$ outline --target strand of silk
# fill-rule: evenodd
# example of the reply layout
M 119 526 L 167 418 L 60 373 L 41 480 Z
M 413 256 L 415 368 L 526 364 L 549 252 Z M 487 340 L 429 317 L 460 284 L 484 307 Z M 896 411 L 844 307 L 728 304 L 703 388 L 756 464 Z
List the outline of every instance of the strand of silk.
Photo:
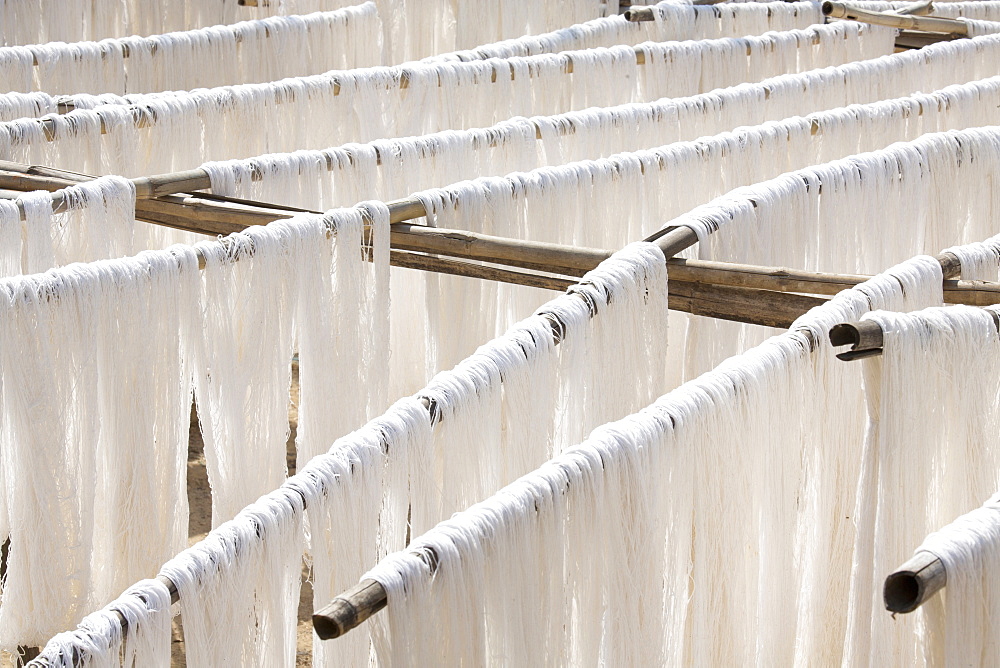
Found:
M 301 274 L 295 315 L 299 369 L 299 417 L 296 437 L 298 469 L 314 457 L 327 451 L 333 442 L 388 408 L 388 382 L 379 382 L 390 359 L 389 336 L 389 210 L 382 202 L 369 202 L 350 210 L 329 212 L 322 220 L 314 219 L 317 226 L 332 231 L 334 243 L 319 244 L 321 250 L 298 260 L 297 266 Z
M 948 581 L 946 589 L 923 605 L 918 614 L 923 617 L 922 639 L 925 653 L 931 665 L 975 665 L 997 655 L 995 626 L 997 602 L 997 595 L 993 576 L 998 568 L 998 497 L 995 493 L 987 502 L 926 537 L 918 550 L 928 552 L 938 557 L 945 566 Z
M 819 6 L 811 2 L 782 2 L 722 4 L 715 7 L 683 5 L 663 2 L 655 5 L 655 21 L 633 22 L 619 16 L 597 19 L 539 35 L 528 36 L 477 46 L 472 50 L 453 52 L 427 58 L 422 62 L 466 61 L 491 58 L 505 58 L 620 45 L 636 45 L 646 42 L 713 39 L 762 34 L 769 31 L 802 30 L 824 21 Z
M 208 474 L 213 492 L 213 526 L 217 526 L 259 496 L 278 486 L 285 477 L 292 357 L 299 352 L 301 393 L 298 461 L 302 463 L 326 449 L 339 435 L 385 408 L 387 386 L 376 381 L 388 355 L 388 209 L 382 203 L 369 203 L 350 210 L 332 211 L 323 216 L 309 214 L 228 236 L 221 243 L 213 242 L 196 245 L 207 261 L 202 277 L 202 333 L 195 346 L 195 393 L 205 446 Z M 364 241 L 366 227 L 371 230 L 371 241 Z M 370 251 L 374 262 L 363 261 Z
M 447 52 L 473 48 L 477 45 L 546 32 L 569 25 L 591 20 L 604 15 L 604 8 L 599 0 L 572 0 L 558 4 L 540 3 L 529 0 L 502 0 L 484 5 L 470 5 L 439 0 L 376 0 L 385 25 L 385 39 L 389 61 L 396 63 L 411 61 Z
M 22 120 L 0 125 L 0 157 L 32 163 L 36 150 L 68 168 L 130 175 L 140 168 L 147 174 L 193 168 L 206 160 L 246 157 L 267 151 L 338 145 L 346 139 L 366 141 L 379 137 L 417 135 L 432 131 L 485 126 L 516 115 L 547 114 L 637 100 L 661 68 L 679 72 L 680 64 L 653 58 L 654 48 L 640 78 L 632 48 L 620 47 L 507 59 L 503 73 L 495 61 L 409 65 L 405 67 L 345 71 L 272 83 L 127 97 L 157 119 L 139 131 L 132 110 L 117 96 L 75 96 L 75 102 L 84 108 L 48 119 L 45 131 L 36 121 Z M 747 44 L 754 48 L 753 61 L 774 69 L 760 76 L 782 73 L 783 67 L 767 48 L 758 51 L 753 44 L 770 44 L 780 52 L 813 50 L 812 35 L 856 31 L 873 55 L 891 50 L 891 32 L 844 24 L 818 27 L 803 31 L 802 44 L 788 42 L 786 32 L 747 41 L 729 40 L 685 43 L 703 47 L 689 47 L 707 59 L 744 58 Z M 733 81 L 728 76 L 717 82 L 706 76 L 698 82 L 679 76 L 671 94 L 697 93 Z M 826 49 L 823 64 L 842 63 L 843 49 Z M 111 141 L 120 152 L 98 150 Z M 566 73 L 567 58 L 573 58 L 573 74 Z M 412 108 L 422 108 L 422 114 L 403 113 Z M 457 96 L 464 100 L 462 105 L 453 104 Z M 334 114 L 338 122 L 325 123 Z M 408 87 L 400 86 L 403 75 Z
M 879 311 L 866 316 L 883 328 L 883 356 L 863 364 L 869 421 L 858 483 L 857 529 L 855 541 L 845 665 L 905 665 L 934 660 L 921 614 L 893 620 L 881 611 L 881 581 L 929 531 L 974 508 L 998 486 L 995 457 L 989 445 L 998 417 L 995 357 L 1000 340 L 993 319 L 985 310 L 960 306 L 900 314 Z M 975 636 L 974 627 L 969 626 L 970 642 Z
M 883 294 L 881 304 L 894 308 L 898 308 L 904 304 L 883 301 L 890 298 L 893 292 L 899 296 L 895 299 L 903 299 L 904 292 L 910 300 L 919 299 L 920 290 L 916 289 L 918 285 L 905 278 L 907 274 L 899 269 L 896 273 L 887 275 L 883 281 L 884 285 L 880 285 L 877 279 L 870 282 L 870 284 L 849 292 L 858 294 L 859 298 L 850 298 L 843 295 L 829 305 L 819 310 L 830 310 L 831 305 L 839 303 L 856 311 L 855 316 L 859 313 L 858 309 L 863 310 L 873 304 L 872 300 L 876 295 Z M 940 302 L 940 272 L 936 262 L 928 258 L 924 258 L 925 266 L 938 273 L 928 281 L 924 278 L 920 281 L 938 292 L 936 300 Z M 388 444 L 380 444 L 371 450 L 376 453 L 381 450 L 398 453 L 401 449 Z M 353 473 L 360 469 L 355 462 L 349 460 L 346 464 L 346 471 Z M 413 405 L 412 411 L 414 415 L 422 415 L 425 422 L 427 414 L 420 406 Z M 829 321 L 833 322 L 848 317 L 846 313 L 838 310 Z M 815 336 L 825 332 L 829 324 L 817 324 Z M 378 436 L 376 442 L 383 438 L 387 430 L 380 428 L 376 432 Z M 367 526 L 372 527 L 377 526 L 377 522 L 368 522 Z M 397 507 L 397 517 L 401 517 L 401 507 Z M 316 568 L 318 573 L 326 573 L 325 569 Z M 850 368 L 850 365 L 839 365 L 839 368 Z M 339 504 L 337 510 L 337 516 L 341 515 Z M 421 466 L 419 470 L 427 470 L 426 466 Z M 422 493 L 416 498 L 426 498 Z M 310 508 L 314 507 L 314 503 L 310 502 Z M 365 470 L 372 470 L 365 466 Z M 413 480 L 408 484 L 413 485 Z M 612 299 L 612 303 L 618 300 Z
M 316 449 L 319 443 L 332 444 L 335 434 L 329 430 L 342 429 L 348 419 L 357 419 L 357 413 L 377 408 L 377 397 L 385 395 L 373 381 L 377 374 L 369 373 L 368 392 L 360 392 L 354 384 L 351 395 L 344 395 L 338 387 L 359 377 L 358 369 L 384 363 L 385 345 L 378 343 L 379 329 L 385 337 L 386 291 L 388 260 L 388 211 L 383 204 L 376 203 L 351 210 L 329 213 L 324 216 L 307 216 L 251 231 L 246 235 L 230 237 L 214 246 L 205 243 L 199 248 L 209 260 L 201 298 L 202 326 L 208 334 L 181 333 L 182 337 L 198 346 L 208 341 L 218 342 L 226 334 L 235 349 L 244 355 L 260 352 L 247 350 L 249 343 L 263 340 L 269 343 L 255 368 L 242 357 L 244 369 L 233 369 L 231 365 L 241 366 L 217 349 L 196 349 L 193 356 L 199 385 L 197 393 L 203 426 L 213 428 L 216 432 L 206 431 L 206 453 L 213 490 L 213 514 L 218 525 L 226 510 L 240 502 L 235 494 L 255 494 L 251 484 L 266 491 L 266 482 L 255 481 L 248 469 L 236 470 L 229 463 L 241 464 L 242 457 L 232 457 L 223 438 L 210 438 L 218 432 L 236 432 L 235 439 L 267 422 L 253 419 L 270 410 L 277 413 L 273 406 L 262 405 L 253 391 L 261 386 L 268 374 L 280 376 L 289 365 L 291 353 L 282 342 L 286 328 L 267 336 L 267 329 L 249 321 L 260 312 L 250 308 L 237 309 L 236 315 L 227 311 L 224 306 L 233 302 L 245 306 L 246 300 L 225 287 L 212 284 L 234 279 L 257 289 L 270 280 L 270 295 L 261 289 L 256 298 L 271 296 L 272 303 L 264 305 L 263 312 L 274 314 L 274 295 L 295 282 L 295 276 L 282 275 L 274 269 L 292 259 L 300 262 L 295 267 L 314 281 L 325 283 L 324 289 L 337 292 L 340 299 L 331 299 L 312 290 L 302 290 L 290 307 L 296 315 L 264 317 L 272 322 L 293 322 L 299 341 L 302 370 L 302 390 L 312 398 L 300 406 L 301 427 L 299 447 Z M 249 388 L 245 397 L 251 413 L 249 418 L 229 412 L 233 395 L 226 395 L 221 399 L 213 393 L 221 386 Z M 264 470 L 264 479 L 268 461 L 284 467 L 285 439 L 281 438 L 269 451 L 261 447 L 261 454 L 249 460 L 248 466 Z M 375 263 L 373 273 L 368 262 L 363 262 L 362 230 L 367 220 L 372 226 Z M 334 333 L 327 331 L 328 319 L 308 319 L 309 313 L 330 305 L 343 317 Z M 280 559 L 298 579 L 302 549 L 293 542 Z M 279 427 L 270 426 L 274 432 L 287 433 L 287 388 L 281 400 L 281 385 L 277 385 L 277 392 L 264 393 L 265 402 L 277 396 L 284 423 Z M 203 646 L 191 639 L 196 632 L 190 628 L 186 634 L 189 656 L 199 656 L 215 644 L 210 637 Z M 369 298 L 368 307 L 357 304 L 347 307 L 347 302 L 369 286 L 382 295 Z M 352 359 L 337 359 L 328 367 L 331 357 L 330 346 L 352 345 Z M 124 512 L 130 505 L 122 499 L 109 498 L 94 502 L 99 507 L 117 508 Z M 134 517 L 121 517 L 108 526 L 130 527 Z M 343 416 L 325 417 L 334 403 L 343 409 Z M 177 499 L 157 501 L 162 509 L 176 506 Z M 245 641 L 271 647 L 266 633 L 259 639 Z M 187 617 L 202 614 L 213 620 L 215 612 L 190 612 Z M 185 401 L 182 411 L 186 433 L 188 407 Z M 192 307 L 200 302 L 196 294 L 188 294 Z M 268 618 L 287 620 L 289 615 L 274 613 Z M 218 665 L 211 660 L 195 661 L 195 665 Z M 189 591 L 186 597 L 188 601 L 202 601 Z M 209 603 L 190 603 L 201 611 Z M 295 609 L 293 605 L 290 626 L 294 629 Z M 331 233 L 336 246 L 324 242 Z M 293 555 L 297 566 L 289 565 L 288 555 Z M 288 388 L 288 377 L 276 381 Z M 209 624 L 206 633 L 220 633 Z M 122 437 L 122 443 L 135 442 L 133 438 Z M 233 264 L 239 264 L 244 271 L 233 271 Z M 228 535 L 223 522 L 219 527 L 223 535 Z M 111 536 L 115 533 L 104 529 L 102 536 Z M 230 647 L 213 651 L 224 652 L 235 651 Z M 272 570 L 264 581 L 275 579 Z M 135 535 L 135 531 L 129 528 L 126 535 Z M 274 366 L 274 354 L 281 357 Z M 179 491 L 175 498 L 187 498 Z M 186 509 L 179 516 L 187 517 Z M 294 634 L 291 646 L 294 655 Z M 65 654 L 65 647 L 56 653 Z M 309 287 L 304 279 L 301 286 Z
M 156 566 L 187 543 L 187 497 L 184 491 L 190 406 L 190 344 L 197 315 L 197 258 L 191 248 L 180 247 L 121 260 L 72 265 L 49 273 L 3 278 L 3 351 L 0 404 L 3 415 L 2 443 L 6 521 L 0 521 L 10 545 L 0 608 L 0 647 L 11 651 L 18 645 L 38 645 L 55 632 L 74 626 L 87 611 L 103 605 L 130 583 L 153 574 Z
M 23 194 L 20 199 L 25 212 L 25 221 L 20 225 L 22 240 L 4 245 L 3 251 L 8 257 L 6 261 L 9 266 L 18 268 L 4 275 L 38 273 L 75 262 L 91 262 L 103 259 L 129 256 L 150 245 L 146 226 L 137 226 L 135 219 L 135 187 L 131 181 L 117 176 L 107 176 L 63 189 L 64 210 L 54 214 L 51 197 L 48 192 L 40 191 Z
M 750 351 L 664 397 L 639 414 L 597 429 L 583 445 L 571 448 L 486 501 L 452 517 L 362 577 L 377 579 L 389 592 L 388 610 L 372 620 L 379 660 L 386 664 L 518 661 L 541 653 L 557 662 L 653 665 L 789 664 L 813 633 L 823 640 L 837 621 L 843 629 L 843 608 L 831 607 L 832 618 L 808 620 L 807 628 L 796 639 L 796 595 L 810 593 L 811 579 L 829 578 L 826 562 L 814 557 L 800 574 L 792 537 L 809 530 L 815 539 L 838 537 L 842 532 L 825 513 L 840 513 L 839 507 L 812 508 L 811 517 L 799 517 L 794 498 L 842 485 L 838 477 L 853 458 L 839 435 L 833 438 L 825 428 L 858 413 L 859 397 L 837 373 L 850 368 L 833 360 L 824 338 L 830 322 L 874 306 L 910 307 L 941 302 L 940 268 L 932 258 L 922 257 L 841 295 L 802 320 L 794 330 Z M 812 468 L 803 480 L 799 462 L 818 450 L 828 458 L 840 458 L 841 469 Z M 840 644 L 814 646 L 811 660 L 828 661 L 839 654 Z M 722 604 L 725 599 L 745 602 L 738 610 Z M 731 567 L 733 553 L 742 555 L 739 569 Z M 726 470 L 740 471 L 737 476 L 719 475 Z
M 768 117 L 778 118 L 843 104 L 844 82 L 856 82 L 858 91 L 846 99 L 865 99 L 872 96 L 872 76 L 909 93 L 918 86 L 904 75 L 915 60 L 910 53 L 897 55 L 880 61 L 887 71 L 859 63 L 844 70 L 778 77 L 758 86 L 746 85 L 719 93 L 658 104 L 615 108 L 549 119 L 535 118 L 543 138 L 541 155 L 550 163 L 565 161 L 558 146 L 552 146 L 553 142 L 570 142 L 560 138 L 559 127 L 571 122 L 581 136 L 581 157 L 670 142 L 682 138 L 692 138 L 737 126 L 760 122 Z M 102 123 L 106 133 L 99 141 L 114 140 L 115 150 L 104 154 L 117 156 L 113 165 L 76 158 L 71 160 L 75 168 L 97 171 L 107 166 L 124 175 L 167 171 L 201 162 L 184 159 L 183 155 L 201 155 L 201 125 L 185 127 L 179 126 L 181 108 L 165 99 L 150 103 L 158 118 L 156 134 L 138 130 L 131 115 L 123 108 L 104 106 L 98 115 L 82 111 L 55 118 L 57 142 L 42 142 L 43 136 L 37 124 L 25 122 L 0 126 L 0 136 L 6 135 L 11 150 L 18 146 L 19 157 L 6 150 L 7 156 L 26 161 L 49 161 L 55 158 L 48 154 L 26 155 L 21 152 L 34 146 L 51 150 L 50 144 L 59 144 L 61 161 L 69 160 L 67 141 L 76 146 L 77 126 L 87 126 L 84 135 L 95 136 Z M 948 67 L 938 69 L 936 57 L 929 64 L 920 59 L 921 85 L 936 72 L 945 73 L 950 80 L 960 76 L 962 59 L 954 58 L 965 51 L 955 46 L 963 41 L 923 50 L 925 56 L 939 56 Z M 603 142 L 597 138 L 622 135 L 603 131 L 623 122 L 635 123 L 642 132 L 628 133 L 628 142 L 595 150 Z M 138 148 L 162 133 L 169 140 L 155 150 L 139 152 Z M 802 95 L 803 84 L 808 84 L 807 92 L 826 91 L 827 100 Z M 970 52 L 964 61 L 971 66 L 979 62 L 977 54 Z M 316 145 L 315 139 L 302 137 L 300 146 Z M 246 132 L 241 132 L 239 141 L 251 147 Z M 880 94 L 891 94 L 880 84 Z M 713 126 L 705 126 L 705 120 L 712 120 Z M 178 160 L 162 160 L 177 155 Z M 642 142 L 636 141 L 640 137 L 650 137 Z
M 941 97 L 871 105 L 866 133 L 856 133 L 861 110 L 856 108 L 660 149 L 463 183 L 418 194 L 434 225 L 508 237 L 596 247 L 615 247 L 660 228 L 663 220 L 763 176 L 768 155 L 785 156 L 770 166 L 775 174 L 816 161 L 823 154 L 852 154 L 860 141 L 883 145 L 930 128 L 925 124 L 900 132 L 886 118 L 906 118 L 920 103 L 954 99 L 953 113 L 927 114 L 926 123 L 975 123 L 987 117 L 998 91 L 995 82 L 953 89 Z M 855 272 L 869 271 L 916 252 L 935 250 L 957 234 L 981 237 L 996 205 L 991 190 L 977 186 L 996 169 L 996 131 L 977 130 L 966 133 L 925 136 L 912 144 L 813 167 L 733 192 L 673 222 L 703 227 L 703 238 L 714 225 L 724 229 L 702 243 L 701 258 Z M 409 297 L 393 301 L 394 390 L 402 394 L 418 389 L 436 369 L 447 368 L 545 299 L 538 290 L 409 272 L 392 278 L 394 293 Z M 265 199 L 282 191 L 290 195 L 304 170 L 325 178 L 328 154 L 302 153 L 292 156 L 272 156 L 247 163 L 206 166 L 218 190 Z M 673 378 L 691 377 L 771 334 L 767 329 L 696 318 L 689 320 L 686 370 L 681 368 L 685 353 L 684 337 L 674 339 Z M 873 243 L 864 222 L 879 217 L 885 225 L 907 225 L 908 235 L 891 235 L 889 243 Z M 357 169 L 372 181 L 378 179 L 374 149 Z M 969 190 L 960 208 L 950 201 L 955 187 Z M 878 212 L 890 195 L 897 204 L 891 217 Z M 348 155 L 334 153 L 343 164 L 366 153 L 353 149 Z M 327 194 L 302 187 L 297 194 L 305 199 Z M 412 337 L 411 325 L 420 321 L 428 336 Z M 845 211 L 867 211 L 853 227 Z M 963 185 L 938 188 L 960 172 Z M 813 139 L 817 124 L 826 129 L 821 142 Z M 719 172 L 724 176 L 717 185 L 705 186 Z M 864 252 L 842 243 L 845 236 Z M 861 186 L 874 180 L 877 187 L 867 190 Z M 390 146 L 377 154 L 385 156 L 396 149 Z M 401 175 L 418 171 L 403 167 Z M 403 179 L 405 190 L 414 183 Z
M 14 91 L 44 91 L 50 95 L 79 93 L 98 94 L 150 93 L 279 80 L 285 77 L 317 74 L 331 70 L 382 65 L 381 24 L 373 1 L 332 12 L 319 12 L 302 16 L 283 16 L 181 32 L 89 42 L 35 44 L 30 46 L 0 47 L 0 61 L 7 64 L 0 80 L 4 89 Z
M 313 216 L 304 216 L 294 221 L 280 221 L 227 236 L 224 243 L 204 242 L 195 247 L 205 258 L 201 299 L 201 334 L 195 345 L 195 396 L 205 449 L 208 478 L 213 491 L 212 524 L 217 527 L 262 494 L 277 488 L 286 477 L 286 442 L 289 436 L 289 409 L 296 306 L 300 283 L 303 279 L 302 265 L 315 265 L 311 257 L 324 253 L 323 246 L 328 245 L 325 226 Z
M 170 592 L 160 580 L 140 580 L 105 608 L 84 618 L 74 631 L 57 634 L 46 645 L 38 656 L 26 665 L 32 668 L 89 668 L 137 665 L 166 668 L 169 664 L 171 633 Z M 122 632 L 121 618 L 125 619 L 128 631 Z

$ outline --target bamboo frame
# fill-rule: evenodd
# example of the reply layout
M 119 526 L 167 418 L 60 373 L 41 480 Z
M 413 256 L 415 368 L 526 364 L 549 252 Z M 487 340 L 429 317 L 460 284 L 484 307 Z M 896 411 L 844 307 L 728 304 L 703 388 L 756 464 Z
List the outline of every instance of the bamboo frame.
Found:
M 834 0 L 825 0 L 822 5 L 822 13 L 828 17 L 852 20 L 902 29 L 907 29 L 964 36 L 968 36 L 968 25 L 964 22 L 956 20 L 937 17 L 918 16 L 894 13 L 882 13 L 868 11 L 854 6 L 848 3 L 838 2 Z
M 390 201 L 390 242 L 394 250 L 426 253 L 538 271 L 578 278 L 612 254 L 612 250 L 587 248 L 511 239 L 457 230 L 440 229 L 411 223 L 427 214 L 418 199 Z M 645 240 L 657 243 L 668 258 L 672 283 L 687 283 L 811 295 L 832 295 L 868 280 L 870 276 L 808 272 L 784 268 L 682 259 L 673 256 L 697 242 L 697 235 L 688 227 L 668 227 Z M 308 211 L 300 209 L 209 195 L 175 194 L 135 201 L 137 219 L 183 230 L 212 235 L 225 235 Z M 0 168 L 18 172 L 0 172 L 0 188 L 56 190 L 91 179 L 87 175 L 46 168 L 0 163 Z M 946 280 L 944 284 L 945 302 L 984 306 L 1000 303 L 1000 284 Z M 944 253 L 939 258 L 945 278 L 956 276 L 962 271 L 958 257 Z M 64 201 L 56 191 L 53 195 L 55 203 Z M 17 196 L 16 192 L 0 192 L 0 196 Z M 201 186 L 197 180 L 186 183 Z

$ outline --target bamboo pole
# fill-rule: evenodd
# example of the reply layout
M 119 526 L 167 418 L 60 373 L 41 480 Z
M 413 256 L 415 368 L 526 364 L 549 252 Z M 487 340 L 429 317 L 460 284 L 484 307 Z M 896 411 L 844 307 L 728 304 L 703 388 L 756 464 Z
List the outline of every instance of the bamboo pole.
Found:
M 633 22 L 650 22 L 655 21 L 656 17 L 653 7 L 632 6 L 623 13 L 624 18 L 628 21 Z
M 958 35 L 968 35 L 968 25 L 964 22 L 946 18 L 904 15 L 888 13 L 871 12 L 846 3 L 829 0 L 825 0 L 822 5 L 823 14 L 832 18 L 847 19 L 897 28 Z
M 932 552 L 918 551 L 913 557 L 884 579 L 883 598 L 886 609 L 894 613 L 911 613 L 947 585 L 947 574 L 944 564 Z

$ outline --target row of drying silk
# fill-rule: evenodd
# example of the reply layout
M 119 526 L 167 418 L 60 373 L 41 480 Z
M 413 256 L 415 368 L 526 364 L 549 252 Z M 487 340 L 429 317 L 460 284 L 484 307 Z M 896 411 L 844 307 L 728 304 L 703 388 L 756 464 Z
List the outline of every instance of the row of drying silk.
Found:
M 283 15 L 296 15 L 335 10 L 359 4 L 359 0 L 259 0 L 259 7 L 243 7 L 235 0 L 207 0 L 197 3 L 180 0 L 167 0 L 152 5 L 141 0 L 0 0 L 0 44 L 5 46 L 65 42 L 96 41 L 133 34 L 145 36 Z M 383 23 L 383 37 L 390 62 L 401 62 L 530 34 L 539 34 L 567 25 L 585 22 L 606 15 L 609 6 L 601 0 L 569 0 L 557 3 L 539 3 L 532 0 L 498 0 L 488 3 L 457 3 L 446 0 L 375 0 Z
M 701 93 L 746 81 L 756 81 L 788 71 L 796 72 L 881 56 L 892 51 L 892 30 L 842 23 L 739 39 L 644 44 L 645 65 L 638 65 L 634 49 L 628 46 L 463 63 L 446 62 L 344 71 L 267 83 L 134 96 L 72 96 L 77 107 L 94 107 L 40 119 L 22 119 L 0 124 L 0 157 L 21 162 L 52 164 L 90 173 L 149 174 L 194 168 L 206 159 L 248 157 L 271 151 L 331 147 L 347 142 L 485 126 L 520 115 L 543 114 Z M 469 100 L 469 104 L 455 105 L 454 99 Z
M 758 3 L 734 10 L 661 3 L 655 7 L 657 20 L 650 22 L 630 22 L 621 17 L 594 20 L 552 32 L 477 47 L 476 52 L 455 52 L 431 57 L 430 61 L 477 60 L 523 56 L 619 45 L 635 45 L 646 41 L 697 40 L 761 34 L 771 30 L 804 29 L 823 20 L 818 5 L 812 2 Z M 0 60 L 15 60 L 27 51 L 36 59 L 35 49 L 41 49 L 61 77 L 77 88 L 63 92 L 95 91 L 98 86 L 82 63 L 65 62 L 69 58 L 82 58 L 81 52 L 108 50 L 129 40 L 109 40 L 101 43 L 48 45 L 19 49 L 0 49 Z M 0 121 L 59 112 L 58 99 L 50 85 L 42 86 L 34 79 L 44 75 L 25 70 L 19 77 L 45 93 L 21 94 L 10 93 L 0 96 Z M 130 40 L 148 47 L 148 40 L 157 43 L 157 53 L 150 53 L 144 66 L 157 65 L 167 59 L 176 60 L 191 52 L 190 37 L 201 31 Z M 144 73 L 146 82 L 128 81 L 129 92 L 142 93 L 168 89 L 192 89 L 206 77 L 204 62 L 198 61 L 203 69 L 188 74 L 189 65 L 168 73 L 173 83 L 154 86 L 148 82 L 155 75 Z M 363 51 L 367 53 L 379 43 L 357 26 L 379 20 L 360 8 L 355 12 L 365 15 L 365 21 L 354 19 L 343 30 L 347 41 L 319 60 L 324 63 L 343 52 Z M 375 61 L 355 55 L 345 62 L 327 65 L 327 69 L 355 67 L 365 64 L 390 64 L 392 54 L 384 53 Z M 217 63 L 212 77 L 221 85 L 247 81 L 233 78 L 232 63 Z M 119 66 L 135 72 L 137 65 L 130 61 Z M 265 20 L 242 25 L 250 27 L 268 25 Z M 173 46 L 160 54 L 165 42 Z M 276 46 L 265 41 L 264 45 L 271 50 Z M 329 14 L 343 15 L 342 11 Z M 121 91 L 109 86 L 108 90 Z
M 292 662 L 302 553 L 313 559 L 315 599 L 321 604 L 362 577 L 376 578 L 389 594 L 389 609 L 372 625 L 314 651 L 317 665 L 362 665 L 373 648 L 390 665 L 520 662 L 540 654 L 564 661 L 629 665 L 766 663 L 908 663 L 931 654 L 957 660 L 989 642 L 987 634 L 957 643 L 945 632 L 940 611 L 894 623 L 879 611 L 879 580 L 929 533 L 979 504 L 997 488 L 995 453 L 988 446 L 999 414 L 996 360 L 1000 339 L 990 314 L 964 306 L 902 314 L 942 304 L 942 267 L 928 255 L 913 258 L 803 316 L 792 328 L 680 387 L 637 414 L 598 428 L 578 447 L 587 431 L 652 400 L 672 362 L 665 344 L 666 264 L 655 246 L 637 243 L 614 255 L 574 289 L 537 312 L 306 465 L 292 478 L 160 569 L 179 589 L 188 663 L 211 666 L 263 657 L 272 664 Z M 816 252 L 824 235 L 844 233 L 852 216 L 873 221 L 922 190 L 917 210 L 942 211 L 955 183 L 979 191 L 1000 173 L 1000 129 L 976 129 L 930 136 L 763 184 L 715 203 L 710 217 L 694 212 L 674 222 L 759 247 L 784 246 L 790 254 Z M 125 653 L 140 665 L 165 665 L 169 658 L 169 595 L 162 580 L 139 581 L 117 601 L 48 643 L 42 660 L 79 655 L 97 664 L 123 650 L 119 611 L 130 623 Z M 873 314 L 885 331 L 885 357 L 862 366 L 835 362 L 825 336 L 832 325 Z M 960 257 L 968 278 L 996 280 L 1000 274 L 1000 238 L 949 250 Z M 968 564 L 967 541 L 935 537 L 932 547 L 954 563 Z M 984 192 L 964 205 L 972 218 L 989 218 L 1000 204 L 1000 195 Z M 234 369 L 221 362 L 199 381 L 199 401 L 225 378 Z M 961 212 L 936 221 L 950 239 L 972 234 Z M 889 233 L 881 262 L 913 251 L 913 240 Z M 267 246 L 261 243 L 254 254 L 217 269 L 249 272 Z M 417 539 L 364 574 L 381 556 L 404 547 L 408 520 Z M 978 585 L 971 575 L 947 596 L 961 597 Z M 274 224 L 281 231 L 306 222 Z M 822 188 L 823 199 L 802 204 Z M 749 220 L 750 198 L 760 205 Z
M 77 93 L 147 93 L 279 80 L 286 77 L 317 74 L 330 70 L 382 65 L 391 62 L 382 49 L 382 25 L 374 1 L 362 5 L 301 16 L 278 17 L 145 37 L 136 36 L 97 42 L 51 43 L 23 46 L 0 47 L 1 90 L 22 92 L 43 91 L 50 96 Z M 722 15 L 690 6 L 664 5 L 657 8 L 658 21 L 635 23 L 619 17 L 615 20 L 596 20 L 556 32 L 479 47 L 475 52 L 457 52 L 431 57 L 430 61 L 481 60 L 493 57 L 503 58 L 671 39 L 720 38 L 807 27 L 821 21 L 817 4 L 800 2 L 773 9 L 764 4 L 754 11 L 729 11 Z
M 275 81 L 289 76 L 318 74 L 330 70 L 383 65 L 381 37 L 382 29 L 374 1 L 360 5 L 331 12 L 320 12 L 303 16 L 284 16 L 147 37 L 134 36 L 97 42 L 53 43 L 0 48 L 0 90 L 21 92 L 42 91 L 50 95 L 70 94 L 84 91 L 91 93 L 142 93 L 212 87 L 230 84 Z

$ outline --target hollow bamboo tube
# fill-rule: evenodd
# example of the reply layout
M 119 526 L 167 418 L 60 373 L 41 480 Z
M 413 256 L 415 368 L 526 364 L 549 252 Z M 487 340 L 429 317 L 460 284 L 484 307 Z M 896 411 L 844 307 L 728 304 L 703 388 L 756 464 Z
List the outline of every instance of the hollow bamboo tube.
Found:
M 915 610 L 939 591 L 947 585 L 947 574 L 943 563 L 932 552 L 918 551 L 914 556 L 885 579 L 883 591 L 883 599 L 886 609 L 894 613 L 908 613 Z
M 833 0 L 826 0 L 822 5 L 822 11 L 827 17 L 846 19 L 903 29 L 910 29 L 923 31 L 961 35 L 968 35 L 968 25 L 961 21 L 936 17 L 915 16 L 885 13 L 873 12 L 858 8 L 847 3 L 837 2 Z
M 623 13 L 624 18 L 628 21 L 633 22 L 648 22 L 655 21 L 655 10 L 651 7 L 640 7 L 632 6 Z
M 883 332 L 880 325 L 876 322 L 871 320 L 866 320 L 856 323 L 842 323 L 831 328 L 829 335 L 830 341 L 833 346 L 851 345 L 851 350 L 837 355 L 838 359 L 849 361 L 879 355 L 883 353 Z

